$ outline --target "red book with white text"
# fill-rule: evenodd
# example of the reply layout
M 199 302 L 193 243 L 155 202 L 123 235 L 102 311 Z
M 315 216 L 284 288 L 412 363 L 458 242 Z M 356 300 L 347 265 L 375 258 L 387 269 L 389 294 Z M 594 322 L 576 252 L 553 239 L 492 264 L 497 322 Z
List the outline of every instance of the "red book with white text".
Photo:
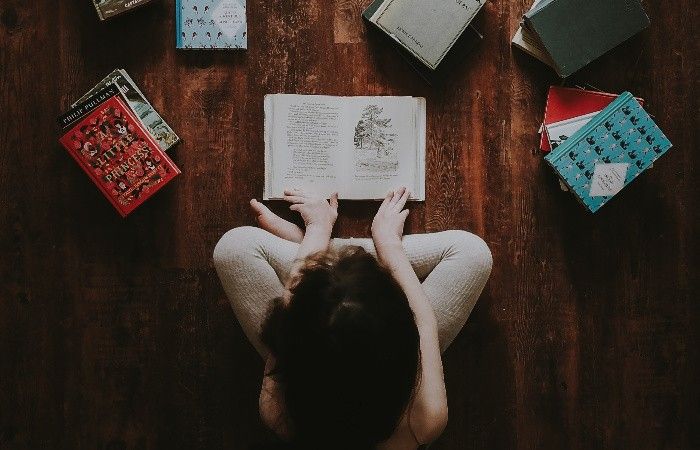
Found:
M 546 107 L 541 137 L 540 147 L 543 152 L 547 152 L 551 151 L 551 146 L 549 138 L 546 131 L 546 127 L 552 124 L 602 111 L 620 95 L 574 88 L 569 88 L 557 86 L 551 86 L 549 90 Z M 644 101 L 641 99 L 636 99 L 643 105 Z
M 119 95 L 110 98 L 78 122 L 60 139 L 61 143 L 75 160 L 112 204 L 121 216 L 125 217 L 178 175 L 180 171 L 152 138 Z

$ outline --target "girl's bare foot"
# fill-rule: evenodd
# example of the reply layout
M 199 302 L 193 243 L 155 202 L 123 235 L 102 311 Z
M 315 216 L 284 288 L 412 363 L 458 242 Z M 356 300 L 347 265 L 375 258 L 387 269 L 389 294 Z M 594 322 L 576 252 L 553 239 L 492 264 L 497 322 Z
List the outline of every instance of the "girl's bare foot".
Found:
M 250 201 L 251 208 L 255 211 L 257 221 L 260 227 L 265 230 L 276 236 L 289 241 L 297 243 L 301 243 L 305 234 L 302 229 L 296 225 L 288 221 L 283 219 L 271 211 L 263 204 L 254 199 Z

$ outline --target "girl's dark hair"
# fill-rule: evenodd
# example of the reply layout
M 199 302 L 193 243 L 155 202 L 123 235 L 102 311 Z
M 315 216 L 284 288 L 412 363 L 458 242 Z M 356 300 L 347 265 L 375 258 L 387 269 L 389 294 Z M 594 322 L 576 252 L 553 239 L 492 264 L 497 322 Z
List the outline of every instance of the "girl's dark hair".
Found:
M 304 267 L 291 285 L 289 302 L 279 299 L 274 301 L 262 330 L 262 339 L 277 361 L 272 375 L 280 385 L 295 444 L 300 448 L 362 449 L 373 447 L 391 436 L 408 405 L 417 381 L 419 361 L 419 337 L 414 317 L 404 292 L 374 257 L 360 248 L 351 247 L 340 253 L 326 252 L 308 258 Z

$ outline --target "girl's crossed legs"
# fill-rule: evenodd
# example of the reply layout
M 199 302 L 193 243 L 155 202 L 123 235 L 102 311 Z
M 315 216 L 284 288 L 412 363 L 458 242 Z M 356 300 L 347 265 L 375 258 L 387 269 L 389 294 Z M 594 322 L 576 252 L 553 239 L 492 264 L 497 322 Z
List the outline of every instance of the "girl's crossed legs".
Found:
M 406 253 L 433 307 L 438 324 L 440 347 L 443 352 L 455 338 L 468 318 L 489 277 L 492 265 L 492 256 L 487 246 L 481 238 L 465 231 L 454 230 L 436 233 L 404 236 L 402 243 Z M 246 335 L 261 355 L 266 354 L 259 338 L 260 329 L 272 300 L 284 294 L 284 285 L 297 253 L 299 244 L 276 236 L 262 229 L 254 227 L 240 227 L 227 232 L 218 243 L 214 252 L 214 264 L 235 313 Z M 370 253 L 377 256 L 372 239 L 351 239 L 332 239 L 331 248 L 336 249 L 349 245 L 362 247 Z

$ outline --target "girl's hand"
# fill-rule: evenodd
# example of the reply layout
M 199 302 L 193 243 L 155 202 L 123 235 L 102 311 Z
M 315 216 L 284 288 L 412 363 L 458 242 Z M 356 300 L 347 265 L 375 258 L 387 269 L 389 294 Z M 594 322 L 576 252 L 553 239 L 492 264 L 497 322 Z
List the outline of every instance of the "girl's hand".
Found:
M 292 203 L 290 210 L 299 212 L 303 218 L 307 231 L 310 229 L 319 229 L 324 231 L 331 232 L 338 216 L 338 193 L 333 193 L 329 201 L 316 195 L 310 194 L 305 191 L 294 189 L 284 191 L 284 200 Z
M 374 243 L 377 248 L 386 245 L 400 244 L 403 233 L 404 223 L 410 211 L 404 208 L 411 193 L 404 187 L 399 189 L 388 193 L 380 207 L 373 221 L 371 230 Z

